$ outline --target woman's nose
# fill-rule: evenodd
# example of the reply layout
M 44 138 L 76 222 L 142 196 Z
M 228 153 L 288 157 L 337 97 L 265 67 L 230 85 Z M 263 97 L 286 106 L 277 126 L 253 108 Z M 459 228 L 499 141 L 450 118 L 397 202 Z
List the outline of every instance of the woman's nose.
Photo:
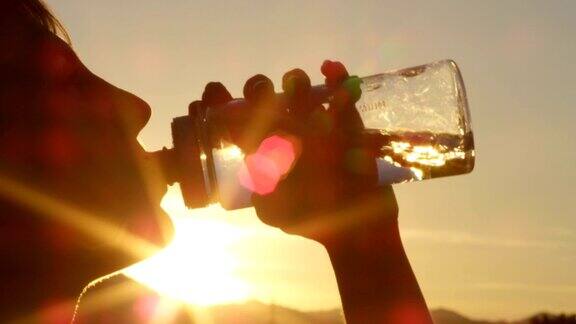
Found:
M 91 77 L 88 79 L 92 85 L 88 87 L 89 95 L 93 106 L 91 110 L 96 110 L 95 113 L 101 116 L 101 121 L 107 123 L 111 126 L 120 127 L 125 134 L 134 137 L 141 131 L 151 117 L 151 108 L 145 101 L 133 94 L 117 87 L 90 73 Z
M 122 124 L 130 134 L 137 135 L 147 123 L 151 116 L 151 108 L 145 101 L 133 94 L 124 90 L 116 88 L 115 101 L 114 107 L 117 111 L 116 114 Z

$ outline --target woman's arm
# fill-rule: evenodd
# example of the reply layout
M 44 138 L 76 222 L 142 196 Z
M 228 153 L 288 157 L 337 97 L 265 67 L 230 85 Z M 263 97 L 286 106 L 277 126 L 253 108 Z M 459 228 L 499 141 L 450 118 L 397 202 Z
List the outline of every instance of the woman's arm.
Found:
M 426 304 L 401 242 L 397 221 L 375 226 L 369 228 L 363 227 L 363 231 L 339 239 L 333 244 L 327 244 L 326 248 L 331 260 L 337 281 L 346 319 L 348 324 L 361 323 L 408 323 L 413 324 L 432 323 Z

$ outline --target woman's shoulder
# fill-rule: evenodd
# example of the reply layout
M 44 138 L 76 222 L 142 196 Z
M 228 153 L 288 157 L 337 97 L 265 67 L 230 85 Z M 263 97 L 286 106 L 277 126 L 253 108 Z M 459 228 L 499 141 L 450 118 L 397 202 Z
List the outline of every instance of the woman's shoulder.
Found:
M 74 323 L 80 324 L 99 323 L 141 323 L 146 322 L 177 323 L 193 323 L 192 316 L 186 306 L 162 296 L 153 290 L 119 272 L 94 281 L 87 286 L 79 297 L 76 305 Z

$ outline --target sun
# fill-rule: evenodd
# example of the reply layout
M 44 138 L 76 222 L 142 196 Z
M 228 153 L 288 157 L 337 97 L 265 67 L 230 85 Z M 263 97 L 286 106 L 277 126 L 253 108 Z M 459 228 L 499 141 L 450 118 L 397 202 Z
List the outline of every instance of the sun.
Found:
M 196 306 L 206 306 L 246 301 L 251 296 L 250 285 L 235 274 L 239 266 L 238 258 L 230 251 L 233 244 L 241 240 L 246 233 L 228 223 L 215 215 L 225 215 L 225 210 L 216 205 L 192 211 L 187 210 L 179 196 L 175 190 L 170 190 L 162 202 L 162 206 L 172 218 L 175 226 L 175 236 L 170 245 L 157 255 L 125 270 L 126 275 L 146 285 L 167 297 L 179 300 Z

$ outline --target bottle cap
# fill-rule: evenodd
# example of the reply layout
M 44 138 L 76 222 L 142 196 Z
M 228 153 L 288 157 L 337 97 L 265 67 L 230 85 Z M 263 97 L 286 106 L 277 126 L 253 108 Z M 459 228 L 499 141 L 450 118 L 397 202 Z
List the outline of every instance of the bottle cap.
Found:
M 173 160 L 171 164 L 176 170 L 168 173 L 174 173 L 174 181 L 179 182 L 184 202 L 188 208 L 196 208 L 205 207 L 209 202 L 209 196 L 203 170 L 198 132 L 196 120 L 193 116 L 182 116 L 173 119 L 171 126 L 173 142 L 174 147 L 172 156 Z

